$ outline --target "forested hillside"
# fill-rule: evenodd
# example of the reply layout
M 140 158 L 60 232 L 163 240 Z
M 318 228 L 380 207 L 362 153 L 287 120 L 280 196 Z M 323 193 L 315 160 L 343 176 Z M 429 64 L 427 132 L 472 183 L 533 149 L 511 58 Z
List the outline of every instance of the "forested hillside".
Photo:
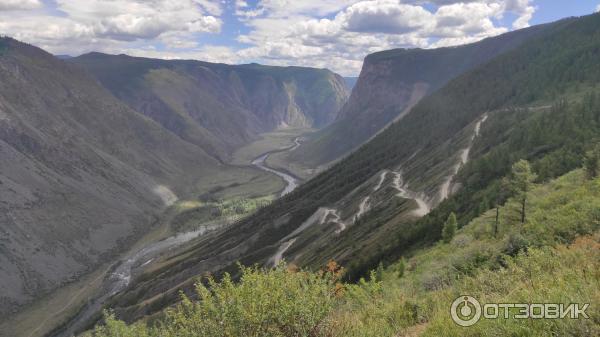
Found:
M 460 227 L 506 199 L 500 189 L 502 178 L 508 175 L 513 164 L 520 159 L 530 160 L 540 183 L 581 166 L 586 152 L 595 146 L 600 129 L 600 102 L 598 98 L 600 71 L 597 60 L 600 52 L 600 15 L 596 14 L 576 19 L 561 21 L 549 26 L 542 36 L 532 38 L 522 45 L 458 77 L 416 105 L 407 115 L 349 156 L 289 194 L 225 231 L 200 241 L 193 247 L 165 259 L 160 266 L 142 277 L 138 283 L 112 304 L 122 317 L 131 318 L 150 313 L 177 299 L 177 289 L 190 289 L 193 277 L 203 272 L 236 271 L 235 260 L 244 264 L 267 263 L 282 246 L 288 261 L 316 268 L 332 257 L 347 267 L 345 278 L 354 280 L 376 266 L 381 260 L 385 263 L 440 240 L 443 225 L 453 211 Z M 399 192 L 396 198 L 387 197 L 351 223 L 340 217 L 323 217 L 318 231 L 310 230 L 311 240 L 302 233 L 315 221 L 310 220 L 325 209 L 338 207 L 339 203 L 361 189 L 379 192 L 382 183 L 386 185 L 384 171 L 397 176 L 393 183 Z M 415 215 L 418 198 L 434 209 L 423 217 Z M 296 243 L 313 242 L 322 237 L 330 238 L 324 246 L 308 249 Z M 357 231 L 367 232 L 368 236 L 356 236 Z M 441 193 L 446 183 L 450 194 Z M 384 177 L 377 183 L 377 176 Z

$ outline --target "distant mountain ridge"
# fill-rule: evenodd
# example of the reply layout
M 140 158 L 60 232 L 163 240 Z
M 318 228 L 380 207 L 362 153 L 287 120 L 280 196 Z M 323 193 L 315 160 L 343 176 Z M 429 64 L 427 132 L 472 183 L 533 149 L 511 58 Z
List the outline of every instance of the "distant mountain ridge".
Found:
M 89 53 L 67 61 L 84 68 L 97 78 L 101 84 L 132 108 L 146 115 L 183 139 L 201 147 L 220 159 L 226 159 L 234 149 L 251 141 L 260 133 L 283 127 L 324 127 L 333 121 L 349 96 L 349 92 L 342 77 L 326 69 L 264 66 L 259 64 L 229 65 L 190 60 L 164 60 L 97 53 Z

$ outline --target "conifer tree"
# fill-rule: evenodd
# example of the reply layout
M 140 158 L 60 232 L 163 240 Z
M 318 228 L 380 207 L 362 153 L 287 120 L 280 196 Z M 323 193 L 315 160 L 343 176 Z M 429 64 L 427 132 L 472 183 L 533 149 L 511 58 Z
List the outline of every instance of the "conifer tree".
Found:
M 599 175 L 600 171 L 600 145 L 596 145 L 593 149 L 587 152 L 584 159 L 584 167 L 586 171 L 587 175 L 589 179 L 594 179 Z
M 511 187 L 513 194 L 520 204 L 521 206 L 520 212 L 521 218 L 521 223 L 524 223 L 526 218 L 526 206 L 528 193 L 530 190 L 534 180 L 538 177 L 536 174 L 532 172 L 530 164 L 527 160 L 520 160 L 513 165 L 512 168 Z
M 396 272 L 397 272 L 397 276 L 400 278 L 402 278 L 404 275 L 406 267 L 406 263 L 404 258 L 401 258 L 398 265 Z
M 452 239 L 454 236 L 457 229 L 457 223 L 456 216 L 454 212 L 451 212 L 447 220 L 444 225 L 442 232 L 442 238 L 444 242 L 449 243 Z

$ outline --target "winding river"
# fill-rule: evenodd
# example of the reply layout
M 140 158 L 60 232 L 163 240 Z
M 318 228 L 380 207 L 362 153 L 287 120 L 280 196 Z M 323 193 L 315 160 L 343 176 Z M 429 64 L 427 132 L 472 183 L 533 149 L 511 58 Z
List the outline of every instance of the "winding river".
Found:
M 94 298 L 90 299 L 80 311 L 61 327 L 48 335 L 52 337 L 69 337 L 86 328 L 108 299 L 126 289 L 136 271 L 150 263 L 162 254 L 206 233 L 221 228 L 223 224 L 209 224 L 201 226 L 198 230 L 179 234 L 151 243 L 140 249 L 130 253 L 111 267 L 104 278 L 98 295 Z M 295 138 L 294 145 L 287 148 L 270 151 L 261 155 L 252 161 L 252 165 L 260 169 L 283 178 L 287 185 L 279 195 L 283 196 L 294 190 L 299 185 L 299 179 L 289 174 L 267 166 L 265 162 L 269 155 L 277 152 L 294 151 L 300 144 L 299 138 Z M 32 335 L 47 322 L 43 321 L 31 334 Z
M 61 328 L 47 335 L 53 337 L 69 337 L 86 328 L 96 314 L 101 310 L 104 303 L 112 296 L 124 290 L 129 284 L 133 275 L 137 269 L 146 265 L 162 254 L 206 233 L 225 226 L 221 224 L 210 224 L 201 226 L 198 230 L 178 234 L 149 244 L 137 251 L 131 253 L 114 265 L 104 278 L 98 295 L 94 298 L 89 300 L 87 304 Z
M 299 179 L 285 172 L 274 169 L 266 165 L 265 161 L 271 154 L 281 152 L 292 151 L 301 145 L 298 137 L 294 139 L 294 145 L 290 147 L 282 149 L 275 150 L 267 152 L 261 155 L 252 161 L 252 165 L 253 165 L 260 169 L 271 173 L 283 178 L 287 185 L 280 194 L 280 198 L 281 197 L 293 191 L 299 184 Z

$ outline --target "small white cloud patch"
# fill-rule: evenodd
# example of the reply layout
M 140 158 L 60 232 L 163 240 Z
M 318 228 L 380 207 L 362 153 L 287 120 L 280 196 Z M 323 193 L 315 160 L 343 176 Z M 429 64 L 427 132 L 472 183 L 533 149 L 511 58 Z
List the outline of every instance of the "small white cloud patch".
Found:
M 43 5 L 40 0 L 0 0 L 0 11 L 4 10 L 8 11 L 9 10 L 27 10 L 41 8 Z

